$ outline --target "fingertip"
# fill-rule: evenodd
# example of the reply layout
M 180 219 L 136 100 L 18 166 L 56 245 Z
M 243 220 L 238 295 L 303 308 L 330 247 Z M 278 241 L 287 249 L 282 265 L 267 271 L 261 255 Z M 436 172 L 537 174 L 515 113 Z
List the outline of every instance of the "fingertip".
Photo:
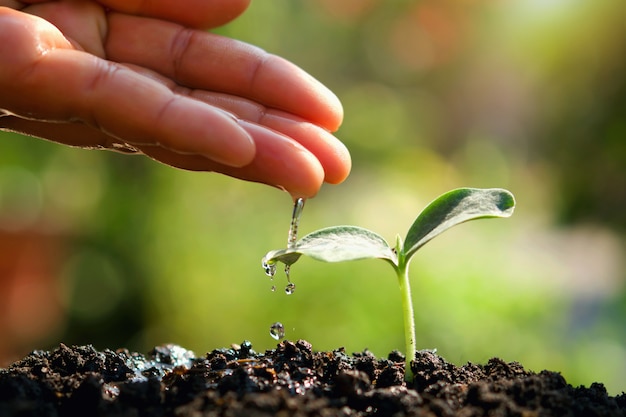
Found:
M 261 122 L 265 125 L 282 133 L 298 142 L 316 157 L 319 161 L 324 169 L 325 175 L 324 181 L 328 183 L 335 184 L 341 183 L 349 175 L 351 168 L 351 159 L 349 151 L 343 143 L 326 129 L 299 118 L 293 116 L 281 111 L 266 111 Z
M 330 184 L 340 184 L 348 177 L 351 171 L 352 163 L 351 156 L 346 146 L 341 142 L 337 140 L 335 144 L 333 157 L 328 159 L 333 160 L 333 165 L 326 168 L 324 181 Z
M 328 119 L 326 124 L 326 128 L 331 132 L 337 131 L 343 122 L 344 114 L 343 106 L 340 100 L 336 94 L 326 87 L 323 88 L 327 89 L 325 93 L 328 110 Z
M 294 200 L 298 198 L 313 198 L 320 190 L 324 182 L 324 171 L 319 162 L 311 155 L 308 162 L 308 172 L 302 174 L 297 178 L 292 178 L 288 186 L 283 187 L 291 195 Z
M 338 96 L 327 87 L 315 78 L 310 77 L 309 85 L 310 95 L 308 101 L 304 94 L 294 96 L 299 98 L 307 107 L 302 113 L 308 120 L 330 132 L 336 132 L 343 122 L 344 112 L 342 104 Z
M 323 183 L 325 175 L 323 168 L 318 158 L 297 142 L 281 134 L 246 121 L 239 121 L 254 139 L 257 150 L 254 161 L 250 168 L 254 172 L 255 180 L 280 188 L 291 194 L 295 198 L 310 198 L 317 194 Z
M 338 97 L 326 86 L 298 66 L 283 58 L 276 55 L 268 55 L 264 61 L 262 69 L 256 71 L 252 88 L 256 95 L 256 99 L 268 107 L 278 109 L 302 118 L 329 131 L 337 131 L 343 120 L 343 107 Z

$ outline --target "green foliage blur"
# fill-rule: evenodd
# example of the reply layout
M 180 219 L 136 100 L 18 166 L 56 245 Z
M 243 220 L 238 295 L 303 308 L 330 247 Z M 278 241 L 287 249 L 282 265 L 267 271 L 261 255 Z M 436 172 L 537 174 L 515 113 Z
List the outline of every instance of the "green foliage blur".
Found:
M 519 204 L 513 217 L 506 220 L 487 220 L 460 226 L 423 247 L 411 266 L 419 348 L 433 349 L 453 363 L 484 362 L 495 355 L 533 370 L 558 370 L 574 385 L 603 381 L 612 395 L 626 390 L 626 111 L 626 13 L 622 0 L 505 2 L 446 0 L 301 0 L 256 0 L 241 18 L 217 32 L 249 42 L 297 63 L 336 92 L 345 107 L 345 122 L 338 134 L 352 152 L 354 171 L 344 185 L 328 186 L 305 205 L 300 234 L 331 225 L 354 224 L 373 230 L 393 242 L 397 233 L 403 236 L 418 212 L 437 195 L 456 187 L 502 187 L 513 191 Z M 261 268 L 261 256 L 286 244 L 292 202 L 287 193 L 213 174 L 178 171 L 140 157 L 73 149 L 4 132 L 0 136 L 0 279 L 14 288 L 0 297 L 0 362 L 15 359 L 33 349 L 52 347 L 60 342 L 147 351 L 154 345 L 173 342 L 201 353 L 248 339 L 259 352 L 276 346 L 268 327 L 277 320 L 284 324 L 287 339 L 308 339 L 318 351 L 345 346 L 348 351 L 370 350 L 380 357 L 404 346 L 398 285 L 389 266 L 375 260 L 341 264 L 324 264 L 303 258 L 290 272 L 297 291 L 289 297 L 281 290 L 287 281 L 280 271 L 271 282 Z

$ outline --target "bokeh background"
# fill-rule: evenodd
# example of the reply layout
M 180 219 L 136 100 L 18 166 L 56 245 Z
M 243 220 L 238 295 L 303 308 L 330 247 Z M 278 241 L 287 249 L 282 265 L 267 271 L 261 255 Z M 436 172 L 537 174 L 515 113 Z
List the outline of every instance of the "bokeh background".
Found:
M 626 24 L 626 11 L 621 0 L 530 0 L 519 2 L 480 0 L 271 0 L 256 0 L 243 17 L 217 32 L 253 43 L 296 62 L 335 91 L 345 106 L 345 122 L 338 134 L 353 153 L 354 170 L 344 185 L 328 186 L 305 206 L 300 233 L 336 224 L 355 224 L 374 230 L 392 241 L 405 232 L 419 211 L 436 196 L 455 187 L 505 187 L 515 193 L 519 205 L 512 219 L 471 222 L 449 231 L 424 247 L 411 264 L 419 347 L 433 349 L 453 363 L 482 362 L 493 356 L 518 361 L 531 370 L 558 370 L 574 385 L 602 381 L 613 395 L 626 390 Z M 159 343 L 174 342 L 201 353 L 248 339 L 259 352 L 276 346 L 268 331 L 274 321 L 283 322 L 289 339 L 307 338 L 317 351 L 345 347 L 349 352 L 369 349 L 380 358 L 403 346 L 400 298 L 394 274 L 387 264 L 376 260 L 326 265 L 304 258 L 291 269 L 297 291 L 289 297 L 280 290 L 287 280 L 280 272 L 272 283 L 261 268 L 260 259 L 267 251 L 285 246 L 291 208 L 290 196 L 274 189 L 213 174 L 182 172 L 139 157 L 73 149 L 9 133 L 0 133 L 0 361 L 5 365 L 34 349 L 92 342 L 98 349 L 124 347 L 144 352 Z

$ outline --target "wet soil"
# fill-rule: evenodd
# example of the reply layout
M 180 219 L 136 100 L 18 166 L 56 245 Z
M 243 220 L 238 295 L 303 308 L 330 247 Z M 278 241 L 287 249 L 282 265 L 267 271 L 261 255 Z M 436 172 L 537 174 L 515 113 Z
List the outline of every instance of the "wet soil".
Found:
M 156 347 L 147 355 L 121 350 L 96 351 L 92 346 L 60 346 L 53 351 L 36 351 L 5 369 L 0 369 L 0 416 L 174 416 L 181 417 L 222 416 L 489 416 L 626 416 L 626 393 L 612 398 L 599 382 L 587 387 L 571 387 L 559 373 L 547 371 L 535 373 L 526 370 L 519 364 L 492 359 L 483 365 L 469 363 L 459 368 L 430 351 L 419 352 L 412 366 L 415 376 L 411 383 L 404 383 L 404 356 L 396 351 L 383 360 L 366 351 L 349 355 L 342 349 L 326 352 L 315 352 L 307 341 L 295 342 L 283 341 L 273 350 L 257 354 L 248 342 L 198 356 L 182 347 L 171 345 Z

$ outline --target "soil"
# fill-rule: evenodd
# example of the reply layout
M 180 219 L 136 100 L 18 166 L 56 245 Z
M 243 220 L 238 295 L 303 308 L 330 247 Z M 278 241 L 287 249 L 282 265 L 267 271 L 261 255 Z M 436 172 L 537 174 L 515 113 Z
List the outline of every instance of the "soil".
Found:
M 419 351 L 412 366 L 415 376 L 411 383 L 404 383 L 404 356 L 394 351 L 385 359 L 379 359 L 367 351 L 349 355 L 343 349 L 327 352 L 315 352 L 307 341 L 284 341 L 265 353 L 256 353 L 249 342 L 213 351 L 201 357 L 179 346 L 171 345 L 156 347 L 147 356 L 122 349 L 98 351 L 91 346 L 60 346 L 53 351 L 34 351 L 23 359 L 0 371 L 0 416 L 174 416 L 181 417 L 222 416 L 485 416 L 626 416 L 626 393 L 612 398 L 599 382 L 587 387 L 571 387 L 559 373 L 547 371 L 535 373 L 526 370 L 519 364 L 492 359 L 483 365 L 469 363 L 459 368 L 430 351 Z

